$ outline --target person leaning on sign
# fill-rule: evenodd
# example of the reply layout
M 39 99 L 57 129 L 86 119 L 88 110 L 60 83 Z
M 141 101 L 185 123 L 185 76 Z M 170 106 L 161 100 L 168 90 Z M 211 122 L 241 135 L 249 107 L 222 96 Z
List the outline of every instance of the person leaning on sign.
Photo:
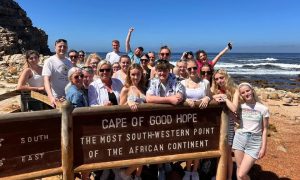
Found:
M 95 75 L 98 75 L 99 77 L 100 78 L 95 81 L 94 81 L 89 85 L 88 92 L 89 105 L 92 106 L 98 106 L 96 105 L 104 106 L 119 105 L 119 95 L 123 86 L 122 82 L 118 79 L 114 78 L 112 78 L 112 68 L 111 63 L 105 60 L 101 60 L 97 67 L 97 72 L 96 70 Z
M 171 65 L 168 61 L 164 60 L 158 60 L 156 63 L 155 68 L 155 72 L 156 70 L 157 77 L 151 79 L 150 83 L 149 88 L 146 93 L 146 99 L 147 103 L 167 104 L 171 104 L 175 105 L 179 104 L 183 102 L 185 98 L 185 89 L 183 85 L 179 82 L 176 80 L 176 76 L 175 75 L 170 73 L 170 69 Z M 172 171 L 172 167 L 169 163 L 163 164 L 165 165 L 160 164 L 159 167 L 158 179 L 166 179 L 165 177 Z

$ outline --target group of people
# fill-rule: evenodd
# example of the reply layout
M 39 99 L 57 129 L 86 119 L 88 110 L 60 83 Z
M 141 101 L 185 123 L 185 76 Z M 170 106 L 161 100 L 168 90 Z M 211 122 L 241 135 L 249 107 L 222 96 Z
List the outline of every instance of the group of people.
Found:
M 63 39 L 58 39 L 55 43 L 55 54 L 45 61 L 43 67 L 39 66 L 39 56 L 38 52 L 31 50 L 26 53 L 26 65 L 20 76 L 17 89 L 22 90 L 45 91 L 52 107 L 56 107 L 58 102 L 69 100 L 75 108 L 79 107 L 96 106 L 128 105 L 132 111 L 138 111 L 138 104 L 149 103 L 170 104 L 177 105 L 185 102 L 191 107 L 206 108 L 211 100 L 226 104 L 226 112 L 229 118 L 228 139 L 228 169 L 227 178 L 232 179 L 233 164 L 231 154 L 234 150 L 237 167 L 237 179 L 249 179 L 247 174 L 255 161 L 265 155 L 268 120 L 269 116 L 268 108 L 261 103 L 255 94 L 254 88 L 248 83 L 235 84 L 225 69 L 214 70 L 214 66 L 226 52 L 232 48 L 231 42 L 211 61 L 208 60 L 206 52 L 202 50 L 197 51 L 195 55 L 191 52 L 184 52 L 181 59 L 177 61 L 175 66 L 170 63 L 171 51 L 168 46 L 162 46 L 157 55 L 157 60 L 154 52 L 144 53 L 143 47 L 138 47 L 132 52 L 130 44 L 131 35 L 134 29 L 130 27 L 126 40 L 126 55 L 119 52 L 120 44 L 118 40 L 112 40 L 112 52 L 107 53 L 105 60 L 95 53 L 90 54 L 86 59 L 84 51 L 69 50 L 67 59 L 68 43 Z M 193 179 L 199 179 L 199 159 L 187 160 L 185 172 L 181 178 L 185 180 Z M 130 167 L 124 170 L 115 171 L 115 179 L 129 179 L 133 176 L 137 179 L 141 178 L 143 166 L 138 167 Z M 169 163 L 158 165 L 158 179 L 165 179 L 172 168 Z M 239 126 L 235 132 L 236 122 Z M 101 177 L 105 179 L 104 172 Z

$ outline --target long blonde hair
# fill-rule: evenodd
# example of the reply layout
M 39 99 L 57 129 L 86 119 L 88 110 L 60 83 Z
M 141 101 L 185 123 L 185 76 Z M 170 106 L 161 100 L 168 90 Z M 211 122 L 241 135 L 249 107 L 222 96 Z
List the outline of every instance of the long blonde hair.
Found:
M 220 69 L 215 71 L 212 77 L 212 83 L 211 90 L 213 94 L 218 94 L 222 93 L 221 91 L 221 87 L 218 85 L 217 84 L 214 78 L 216 74 L 220 74 L 224 76 L 225 80 L 225 86 L 224 84 L 225 93 L 230 100 L 232 100 L 235 92 L 237 88 L 237 85 L 235 84 L 230 76 L 225 69 Z
M 96 53 L 93 53 L 89 55 L 86 60 L 85 64 L 86 66 L 90 66 L 90 63 L 91 59 L 96 59 L 100 62 L 102 60 L 100 56 Z

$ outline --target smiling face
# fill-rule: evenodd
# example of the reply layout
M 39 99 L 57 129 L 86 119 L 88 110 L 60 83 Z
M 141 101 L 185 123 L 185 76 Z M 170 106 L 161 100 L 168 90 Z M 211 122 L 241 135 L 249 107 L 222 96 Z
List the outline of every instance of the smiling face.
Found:
M 28 57 L 27 61 L 29 65 L 30 63 L 31 67 L 33 65 L 37 65 L 39 62 L 39 56 L 36 54 L 32 54 Z
M 204 53 L 200 53 L 199 58 L 202 62 L 206 62 L 207 60 L 207 55 Z
M 133 85 L 138 86 L 138 85 L 140 81 L 142 76 L 142 72 L 138 69 L 134 68 L 135 69 L 131 69 L 130 72 L 130 79 Z
M 118 42 L 112 42 L 112 45 L 113 51 L 118 52 L 119 52 L 119 50 L 120 46 Z
M 244 101 L 250 103 L 255 102 L 253 89 L 246 85 L 241 85 L 243 86 L 239 87 L 239 92 Z
M 206 66 L 204 66 L 202 67 L 200 72 L 201 76 L 202 79 L 206 79 L 206 80 L 210 81 L 212 75 L 212 71 L 211 71 L 210 67 Z
M 55 47 L 55 51 L 58 56 L 62 56 L 63 57 L 66 53 L 68 49 L 68 47 L 67 43 L 66 43 L 62 41 L 57 43 L 56 43 Z
M 107 64 L 103 64 L 99 69 L 98 74 L 101 80 L 103 81 L 107 81 L 111 79 L 112 73 L 111 65 Z
M 149 60 L 147 56 L 145 55 L 143 55 L 140 60 L 141 60 L 141 64 L 143 67 L 147 67 Z
M 159 58 L 163 60 L 169 60 L 170 58 L 170 51 L 169 50 L 165 48 L 166 49 L 162 49 L 159 54 Z
M 190 77 L 198 77 L 197 70 L 197 66 L 196 62 L 192 61 L 188 61 L 187 66 L 188 73 Z
M 178 61 L 177 65 L 179 72 L 179 74 L 183 76 L 186 75 L 187 71 L 187 63 L 183 61 L 179 62 Z
M 169 75 L 169 69 L 157 69 L 157 74 L 160 81 L 160 82 L 165 83 L 166 83 Z
M 76 70 L 76 72 L 72 74 L 71 79 L 70 79 L 72 84 L 76 86 L 76 87 L 80 89 L 83 85 L 83 78 L 84 76 L 81 71 L 77 72 Z
M 226 82 L 225 76 L 219 73 L 216 73 L 214 77 L 214 79 L 216 83 L 219 87 L 224 87 Z
M 131 63 L 130 59 L 127 57 L 122 57 L 120 60 L 119 65 L 120 63 L 121 69 L 122 71 L 126 73 L 128 68 L 129 68 L 129 67 Z
M 73 65 L 75 67 L 78 60 L 78 56 L 76 52 L 73 51 L 69 53 L 69 57 L 71 61 L 71 62 Z

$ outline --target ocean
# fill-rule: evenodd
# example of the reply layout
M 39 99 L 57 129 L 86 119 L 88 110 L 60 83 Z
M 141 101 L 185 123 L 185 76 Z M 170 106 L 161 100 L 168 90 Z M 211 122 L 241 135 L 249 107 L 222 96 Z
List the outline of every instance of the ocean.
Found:
M 236 83 L 243 81 L 249 82 L 256 86 L 261 87 L 272 87 L 276 89 L 291 90 L 296 92 L 300 92 L 300 53 L 232 53 L 228 52 L 218 62 L 214 69 L 225 68 L 234 79 Z M 172 53 L 171 62 L 173 65 L 181 57 L 182 53 Z M 208 58 L 211 60 L 218 54 L 216 53 L 208 53 Z M 106 53 L 98 53 L 103 58 L 105 58 Z

